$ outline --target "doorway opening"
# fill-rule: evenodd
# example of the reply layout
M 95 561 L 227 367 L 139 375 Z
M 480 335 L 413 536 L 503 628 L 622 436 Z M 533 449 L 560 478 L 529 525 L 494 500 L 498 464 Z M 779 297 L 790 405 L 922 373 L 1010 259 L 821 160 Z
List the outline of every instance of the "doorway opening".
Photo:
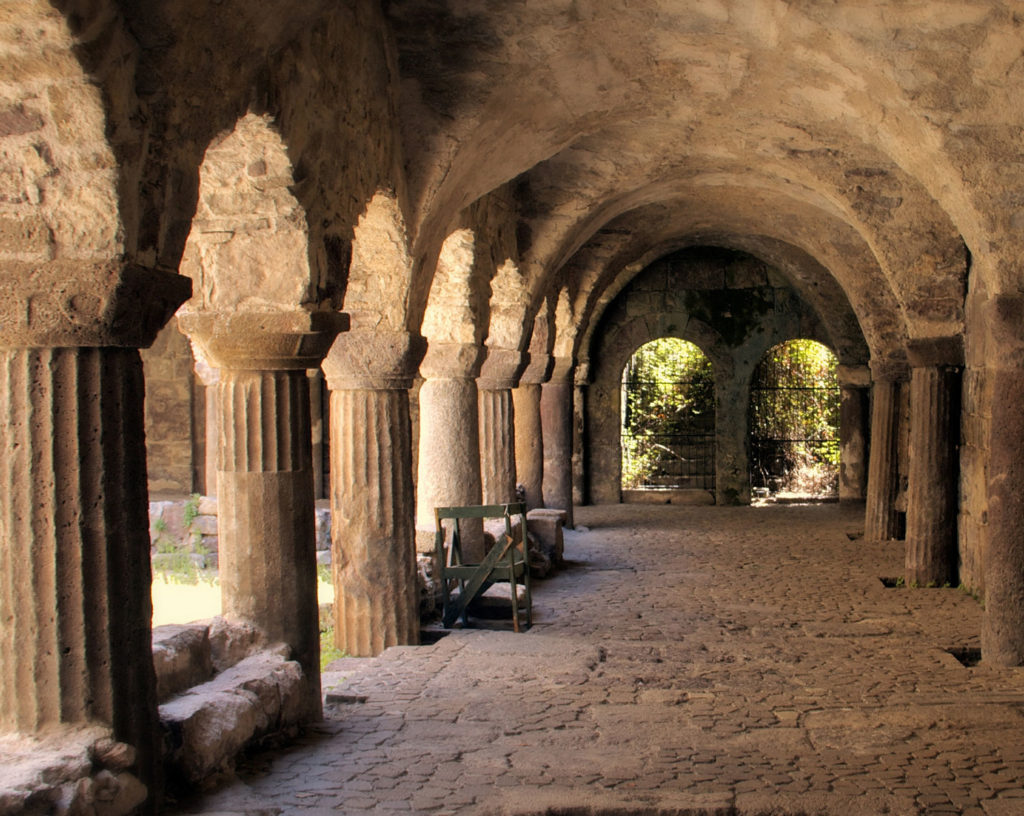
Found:
M 756 367 L 752 379 L 749 409 L 749 457 L 751 486 L 755 499 L 830 499 L 838 497 L 840 443 L 839 436 L 840 392 L 836 370 L 836 356 L 823 344 L 811 340 L 795 339 L 778 345 L 768 350 Z
M 632 356 L 624 368 L 621 381 L 621 486 L 623 490 L 715 490 L 715 412 L 714 381 L 711 362 L 695 344 L 675 338 L 661 338 L 641 346 Z

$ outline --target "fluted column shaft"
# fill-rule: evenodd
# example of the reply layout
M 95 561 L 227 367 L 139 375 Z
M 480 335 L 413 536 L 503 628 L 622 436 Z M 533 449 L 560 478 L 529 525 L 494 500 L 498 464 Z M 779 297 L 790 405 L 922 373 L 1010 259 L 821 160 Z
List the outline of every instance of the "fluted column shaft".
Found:
M 346 315 L 296 311 L 265 314 L 231 313 L 193 313 L 178 320 L 221 374 L 216 386 L 218 409 L 218 512 L 219 564 L 224 617 L 253 624 L 269 642 L 283 642 L 290 647 L 293 658 L 301 665 L 307 683 L 304 717 L 314 720 L 320 716 L 319 637 L 315 550 L 315 519 L 311 443 L 308 369 L 317 367 L 336 335 L 347 327 Z
M 895 380 L 878 380 L 872 384 L 871 444 L 869 458 L 868 478 L 865 523 L 865 537 L 870 540 L 891 540 L 898 536 L 898 517 L 896 502 L 899 485 L 898 459 L 900 395 L 901 383 Z
M 482 501 L 486 504 L 508 503 L 515 500 L 517 481 L 515 450 L 515 429 L 512 391 L 524 366 L 524 355 L 517 351 L 489 347 L 478 378 L 478 411 L 480 440 Z
M 53 725 L 98 722 L 112 725 L 116 737 L 139 749 L 142 776 L 151 778 L 158 758 L 155 687 L 150 636 L 151 607 L 142 367 L 137 349 L 99 348 L 45 348 L 0 351 L 0 410 L 5 418 L 0 435 L 3 450 L 0 516 L 0 730 L 31 733 Z
M 957 573 L 958 454 L 961 373 L 959 368 L 944 366 L 914 366 L 910 385 L 910 452 L 905 563 L 905 578 L 908 585 L 937 586 L 956 583 Z
M 416 559 L 409 389 L 423 350 L 421 338 L 407 333 L 359 331 L 338 338 L 323 365 L 331 392 L 330 400 L 332 543 L 332 567 L 335 590 L 335 644 L 353 656 L 373 656 L 391 646 L 419 643 L 419 603 Z
M 544 469 L 543 484 L 544 506 L 567 511 L 565 526 L 573 527 L 572 480 L 572 431 L 574 383 L 571 359 L 556 358 L 555 366 L 550 380 L 542 385 L 541 402 L 542 436 L 544 445 L 543 458 Z

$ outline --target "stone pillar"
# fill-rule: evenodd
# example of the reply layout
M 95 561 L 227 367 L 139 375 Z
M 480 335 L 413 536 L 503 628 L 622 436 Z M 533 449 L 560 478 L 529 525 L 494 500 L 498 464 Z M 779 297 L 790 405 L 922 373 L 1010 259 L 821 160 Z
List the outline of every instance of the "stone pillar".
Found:
M 0 276 L 0 411 L 5 419 L 0 427 L 0 576 L 0 732 L 59 734 L 60 727 L 103 724 L 137 752 L 134 770 L 156 796 L 161 782 L 160 738 L 152 657 L 148 504 L 143 405 L 144 383 L 139 348 L 148 346 L 190 291 L 190 281 L 180 276 L 113 264 L 69 271 L 41 268 L 13 280 Z
M 514 407 L 516 468 L 518 483 L 525 487 L 527 510 L 543 507 L 543 436 L 540 410 L 542 383 L 549 375 L 552 359 L 549 355 L 531 355 L 529 363 L 519 379 L 519 384 L 512 392 Z
M 401 332 L 359 330 L 340 336 L 323 362 L 330 390 L 332 547 L 332 566 L 335 595 L 335 644 L 353 656 L 373 656 L 394 645 L 419 643 L 419 610 L 414 519 L 415 514 L 409 405 L 409 389 L 426 345 L 421 337 Z
M 310 394 L 310 418 L 312 461 L 314 486 L 314 499 L 318 500 L 326 497 L 325 489 L 324 456 L 324 450 L 326 438 L 324 424 L 323 385 L 324 377 L 323 372 L 319 369 L 307 371 Z
M 523 367 L 524 355 L 520 352 L 506 349 L 488 348 L 477 382 L 478 392 L 479 431 L 481 460 L 480 467 L 483 504 L 509 503 L 515 500 L 517 482 L 514 413 L 512 393 Z
M 1024 488 L 1024 376 L 1024 296 L 995 296 L 984 306 L 984 322 L 988 334 L 985 359 L 991 394 L 991 433 L 989 441 L 988 490 L 988 520 L 984 558 L 985 592 L 985 615 L 982 632 L 982 655 L 984 662 L 1002 666 L 1024 666 Z
M 218 438 L 217 385 L 220 373 L 218 369 L 208 364 L 201 356 L 197 356 L 194 366 L 195 372 L 205 389 L 204 396 L 204 473 L 203 494 L 211 497 L 217 495 L 217 476 L 219 443 Z
M 478 397 L 476 381 L 483 355 L 483 347 L 471 344 L 434 343 L 429 346 L 420 368 L 424 380 L 419 393 L 420 430 L 417 481 L 417 509 L 416 513 L 417 549 L 432 553 L 435 527 L 434 507 L 480 504 L 482 500 L 480 465 Z M 482 523 L 476 531 L 473 524 L 463 526 L 464 548 L 469 560 L 483 558 Z
M 839 365 L 837 371 L 840 388 L 840 422 L 839 427 L 840 447 L 839 497 L 841 503 L 864 501 L 866 496 L 869 404 L 870 370 L 867 366 L 851 366 Z
M 901 380 L 905 378 L 905 367 L 897 365 L 878 364 L 872 365 L 873 383 L 872 387 L 871 442 L 869 460 L 865 523 L 865 537 L 870 540 L 892 540 L 899 536 L 899 516 L 896 505 L 899 489 L 899 422 L 902 384 Z
M 292 311 L 275 313 L 191 313 L 178 319 L 221 373 L 217 388 L 219 419 L 218 513 L 219 565 L 224 617 L 254 624 L 270 642 L 285 642 L 302 668 L 308 684 L 306 717 L 316 719 L 320 714 L 318 602 L 316 592 L 315 525 L 311 448 L 309 390 L 306 369 L 317 367 L 339 331 L 347 327 L 347 316 L 337 313 Z
M 556 357 L 550 379 L 543 384 L 540 403 L 543 443 L 543 498 L 545 507 L 566 511 L 566 527 L 574 527 L 572 496 L 572 429 L 574 380 L 572 359 Z
M 590 365 L 588 360 L 578 362 L 575 368 L 572 423 L 572 502 L 574 506 L 585 504 L 589 499 L 585 492 L 587 482 L 584 455 L 586 448 L 586 423 L 585 419 L 587 387 L 590 379 Z
M 909 467 L 905 568 L 905 581 L 910 586 L 931 586 L 954 585 L 957 581 L 957 517 L 958 513 L 960 414 L 962 374 L 962 348 L 957 337 L 955 349 L 950 342 L 912 343 L 908 351 L 912 368 L 910 388 Z

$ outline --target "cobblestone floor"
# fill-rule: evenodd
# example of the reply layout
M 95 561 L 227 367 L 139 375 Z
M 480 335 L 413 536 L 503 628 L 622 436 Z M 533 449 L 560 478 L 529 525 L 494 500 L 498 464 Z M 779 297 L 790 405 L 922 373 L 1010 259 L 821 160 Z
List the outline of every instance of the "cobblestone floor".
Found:
M 982 612 L 976 601 L 956 589 L 886 588 L 880 579 L 901 575 L 902 545 L 868 543 L 858 538 L 862 516 L 832 505 L 753 508 L 633 506 L 580 507 L 576 521 L 590 530 L 567 534 L 568 569 L 535 586 L 535 626 L 530 632 L 456 631 L 433 645 L 392 649 L 376 659 L 342 660 L 324 681 L 331 694 L 327 719 L 287 750 L 252 757 L 235 782 L 190 813 L 293 813 L 542 814 L 573 816 L 627 814 L 957 814 L 999 816 L 1024 813 L 1024 671 L 964 665 L 946 650 L 977 647 Z

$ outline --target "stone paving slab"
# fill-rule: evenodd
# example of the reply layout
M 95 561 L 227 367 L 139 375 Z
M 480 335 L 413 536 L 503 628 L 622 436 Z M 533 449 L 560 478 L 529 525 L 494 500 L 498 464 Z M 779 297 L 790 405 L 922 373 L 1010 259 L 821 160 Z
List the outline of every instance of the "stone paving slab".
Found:
M 573 816 L 627 814 L 778 814 L 965 814 L 976 816 L 1024 815 L 1024 671 L 963 665 L 948 650 L 977 648 L 983 613 L 975 600 L 956 589 L 885 588 L 881 579 L 902 574 L 900 542 L 868 543 L 857 537 L 862 515 L 833 505 L 739 508 L 619 505 L 578 509 L 577 521 L 590 529 L 565 533 L 567 568 L 534 588 L 536 624 L 529 633 L 459 629 L 430 646 L 393 648 L 377 658 L 338 661 L 324 678 L 328 717 L 289 748 L 250 757 L 237 782 L 181 813 L 491 814 Z

